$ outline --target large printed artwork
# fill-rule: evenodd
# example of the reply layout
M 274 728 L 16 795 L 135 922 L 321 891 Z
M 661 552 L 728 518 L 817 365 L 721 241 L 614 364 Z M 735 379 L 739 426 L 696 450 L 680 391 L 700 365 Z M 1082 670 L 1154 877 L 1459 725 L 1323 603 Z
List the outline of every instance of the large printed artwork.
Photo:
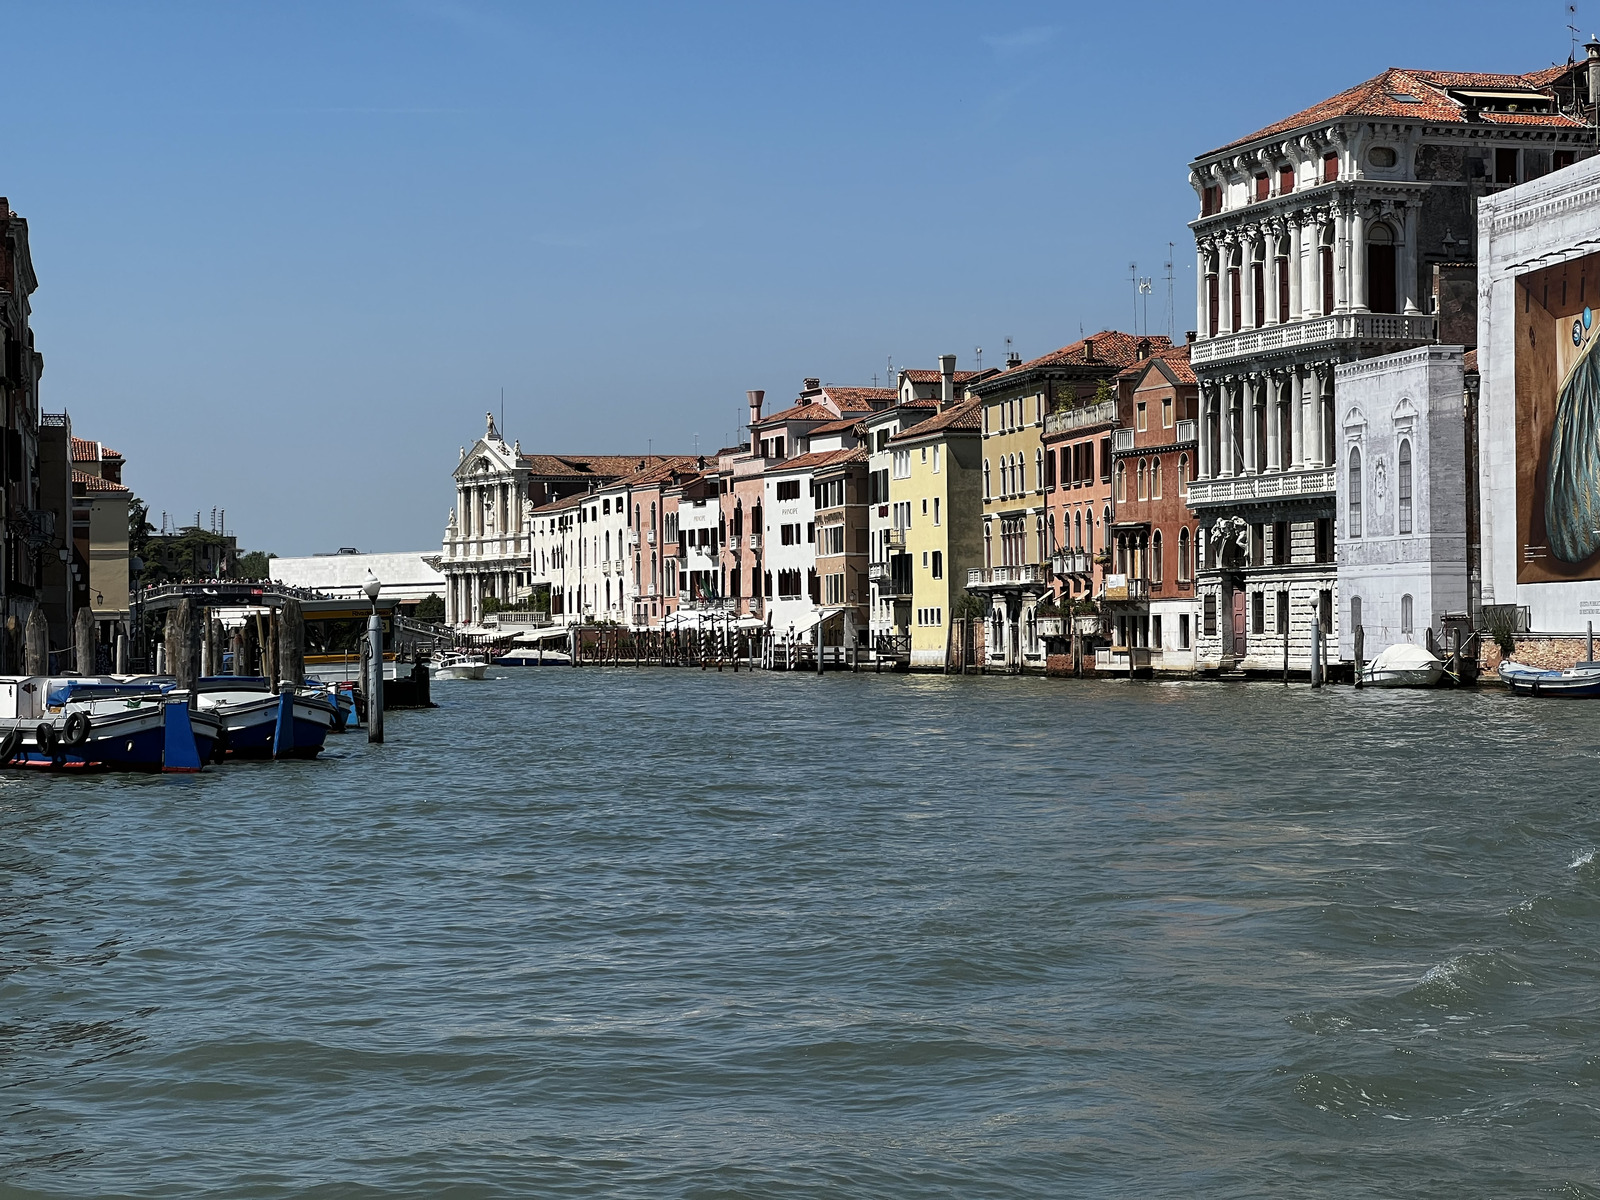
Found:
M 1600 352 L 1600 258 L 1598 254 L 1521 275 L 1517 278 L 1515 350 L 1517 467 L 1518 583 L 1600 578 Z

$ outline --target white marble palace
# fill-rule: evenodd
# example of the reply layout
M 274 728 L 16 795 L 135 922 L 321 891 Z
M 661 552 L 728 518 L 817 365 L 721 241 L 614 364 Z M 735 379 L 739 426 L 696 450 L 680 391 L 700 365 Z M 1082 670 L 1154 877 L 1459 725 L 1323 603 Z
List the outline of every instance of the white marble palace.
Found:
M 1331 660 L 1340 644 L 1335 555 L 1336 479 L 1340 423 L 1335 388 L 1335 365 L 1433 343 L 1475 344 L 1476 200 L 1585 157 L 1579 64 L 1525 76 L 1393 70 L 1193 161 L 1190 178 L 1201 207 L 1196 221 L 1198 327 L 1191 360 L 1202 390 L 1199 471 L 1188 498 L 1204 529 L 1197 568 L 1202 621 L 1197 646 L 1200 669 L 1282 669 L 1286 647 L 1295 670 L 1309 666 L 1312 620 L 1333 634 Z

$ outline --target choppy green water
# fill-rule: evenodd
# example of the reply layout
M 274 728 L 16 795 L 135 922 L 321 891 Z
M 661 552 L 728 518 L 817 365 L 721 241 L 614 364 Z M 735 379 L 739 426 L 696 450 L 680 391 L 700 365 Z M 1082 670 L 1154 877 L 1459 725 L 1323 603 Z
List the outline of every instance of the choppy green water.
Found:
M 1600 834 L 1594 749 L 1600 704 L 1303 688 L 545 669 L 439 686 L 440 711 L 392 716 L 387 747 L 347 736 L 318 764 L 235 766 L 188 778 L 0 779 L 0 1194 L 21 1196 L 880 1197 L 1600 1195 Z

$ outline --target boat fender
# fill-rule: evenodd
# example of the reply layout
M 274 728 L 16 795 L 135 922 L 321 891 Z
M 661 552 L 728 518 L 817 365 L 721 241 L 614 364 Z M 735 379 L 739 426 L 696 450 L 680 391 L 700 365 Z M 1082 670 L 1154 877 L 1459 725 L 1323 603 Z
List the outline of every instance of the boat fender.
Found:
M 40 754 L 47 757 L 52 756 L 59 740 L 59 736 L 54 725 L 49 722 L 40 722 L 35 731 L 36 743 Z
M 0 741 L 0 763 L 8 763 L 20 753 L 26 754 L 22 746 L 23 735 L 20 729 L 12 728 Z
M 87 714 L 80 711 L 70 714 L 65 723 L 63 731 L 63 743 L 69 747 L 77 747 L 83 745 L 88 739 L 90 731 L 90 720 Z

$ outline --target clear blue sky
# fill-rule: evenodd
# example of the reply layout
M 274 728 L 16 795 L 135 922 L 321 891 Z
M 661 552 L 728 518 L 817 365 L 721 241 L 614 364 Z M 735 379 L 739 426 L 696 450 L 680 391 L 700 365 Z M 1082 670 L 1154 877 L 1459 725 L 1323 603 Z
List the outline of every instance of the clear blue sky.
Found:
M 452 495 L 448 474 L 504 388 L 507 432 L 528 449 L 586 453 L 713 449 L 732 439 L 750 387 L 784 401 L 808 374 L 853 385 L 949 351 L 1000 362 L 1008 336 L 1026 358 L 1135 316 L 1128 262 L 1156 280 L 1149 327 L 1166 329 L 1165 256 L 1177 242 L 1176 330 L 1193 325 L 1190 158 L 1392 66 L 1524 71 L 1567 57 L 1564 3 L 1277 3 L 541 5 L 469 0 L 323 3 L 60 3 L 8 6 L 3 192 L 29 221 L 40 288 L 34 298 L 37 345 L 46 358 L 42 403 L 128 455 L 127 480 L 159 515 L 224 507 L 243 544 L 284 553 L 437 548 Z M 1600 30 L 1600 0 L 1586 0 L 1577 21 Z

